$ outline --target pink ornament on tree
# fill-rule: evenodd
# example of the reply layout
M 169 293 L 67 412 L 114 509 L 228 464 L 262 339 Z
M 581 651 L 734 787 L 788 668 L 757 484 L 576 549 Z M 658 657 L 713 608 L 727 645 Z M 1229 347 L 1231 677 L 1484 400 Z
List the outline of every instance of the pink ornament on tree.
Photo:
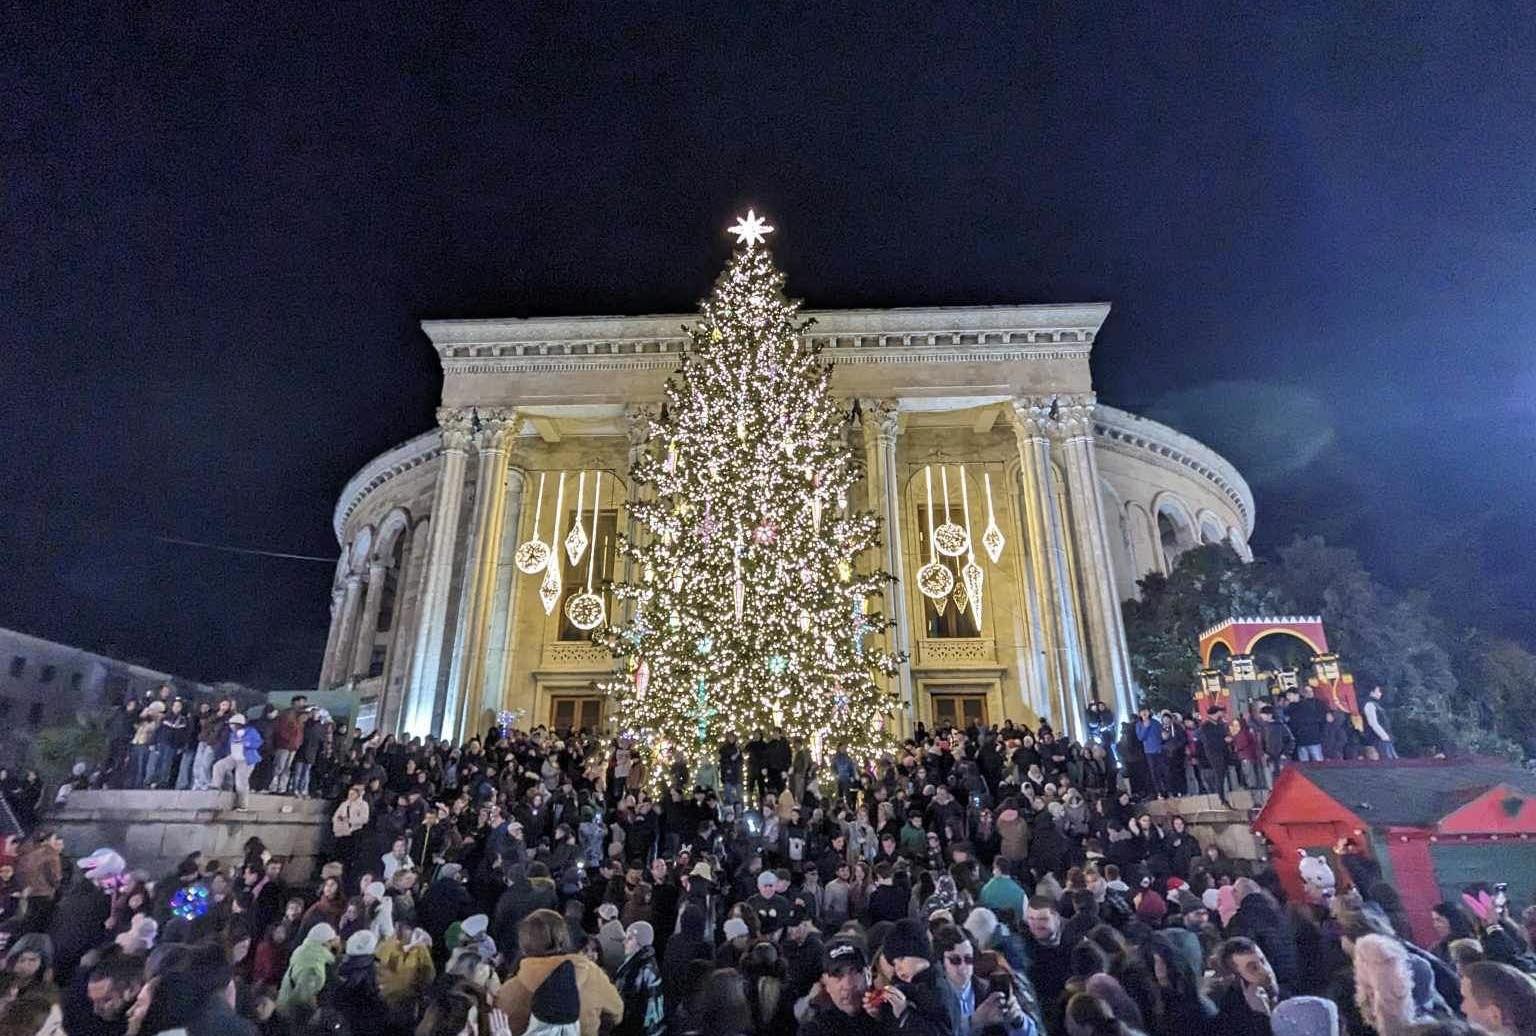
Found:
M 647 660 L 642 659 L 639 663 L 634 674 L 634 685 L 636 692 L 643 695 L 646 691 L 648 687 L 650 676 L 650 668 Z

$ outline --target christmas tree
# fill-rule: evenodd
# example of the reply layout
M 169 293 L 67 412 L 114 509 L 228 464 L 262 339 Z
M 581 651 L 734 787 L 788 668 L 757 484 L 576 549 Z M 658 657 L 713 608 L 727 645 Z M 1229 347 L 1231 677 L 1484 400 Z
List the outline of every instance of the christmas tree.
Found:
M 798 317 L 799 303 L 782 295 L 783 278 L 762 242 L 769 228 L 752 212 L 733 229 L 739 244 L 691 328 L 680 368 L 668 383 L 661 415 L 651 423 L 630 476 L 641 491 L 629 509 L 642 534 L 619 545 L 636 578 L 614 587 L 617 598 L 633 602 L 628 622 L 603 629 L 595 637 L 623 663 L 607 688 L 616 702 L 621 732 L 635 739 L 655 775 L 680 756 L 695 770 L 727 734 L 784 736 L 823 763 L 839 747 L 861 761 L 888 748 L 887 721 L 894 703 L 878 680 L 895 673 L 902 660 L 869 640 L 889 625 L 876 607 L 890 576 L 856 568 L 857 558 L 879 542 L 875 515 L 849 510 L 848 494 L 862 474 L 844 437 L 848 417 L 830 393 L 831 370 L 806 332 L 812 322 Z

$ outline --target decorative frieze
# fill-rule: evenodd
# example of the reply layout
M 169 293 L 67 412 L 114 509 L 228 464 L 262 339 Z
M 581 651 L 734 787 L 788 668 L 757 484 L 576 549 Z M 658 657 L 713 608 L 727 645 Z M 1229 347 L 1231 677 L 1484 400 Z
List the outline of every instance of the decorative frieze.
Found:
M 989 638 L 942 638 L 920 640 L 918 647 L 918 660 L 921 668 L 994 668 L 998 665 L 995 639 Z

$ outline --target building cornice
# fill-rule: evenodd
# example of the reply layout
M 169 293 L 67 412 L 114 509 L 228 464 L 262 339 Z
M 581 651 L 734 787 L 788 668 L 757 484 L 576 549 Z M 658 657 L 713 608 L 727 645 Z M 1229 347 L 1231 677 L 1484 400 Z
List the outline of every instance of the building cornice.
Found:
M 434 428 L 402 443 L 375 457 L 362 467 L 344 486 L 333 513 L 333 530 L 340 545 L 346 545 L 345 529 L 347 520 L 372 490 L 404 472 L 428 462 L 441 453 L 441 439 L 439 430 Z
M 1235 467 L 1223 457 L 1197 440 L 1159 422 L 1099 403 L 1094 414 L 1094 437 L 1112 449 L 1117 448 L 1143 459 L 1149 458 L 1159 466 L 1196 475 L 1214 485 L 1231 503 L 1243 520 L 1245 541 L 1253 533 L 1255 519 L 1255 507 L 1251 489 Z
M 816 320 L 808 335 L 829 352 L 832 362 L 843 365 L 965 363 L 1030 360 L 1085 359 L 1111 307 L 1106 302 L 1064 305 L 940 307 L 804 311 L 802 315 Z M 696 313 L 636 316 L 595 316 L 423 321 L 421 326 L 437 351 L 445 374 L 558 373 L 592 371 L 643 371 L 675 368 L 687 340 L 682 328 L 698 320 Z

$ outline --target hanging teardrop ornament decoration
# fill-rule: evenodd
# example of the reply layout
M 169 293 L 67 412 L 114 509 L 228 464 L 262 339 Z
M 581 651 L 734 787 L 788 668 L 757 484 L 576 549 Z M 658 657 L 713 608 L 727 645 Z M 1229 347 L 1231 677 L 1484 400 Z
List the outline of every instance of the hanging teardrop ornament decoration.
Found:
M 982 545 L 987 555 L 993 564 L 997 564 L 1006 543 L 1006 539 L 998 527 L 995 518 L 989 472 L 984 474 L 984 481 L 987 506 L 988 524 L 981 537 Z
M 956 557 L 965 552 L 970 538 L 965 530 L 951 521 L 947 472 L 947 466 L 942 466 L 941 471 L 945 520 L 933 533 L 934 543 L 939 553 L 947 557 Z
M 967 543 L 967 560 L 960 572 L 960 583 L 964 586 L 965 595 L 973 611 L 974 620 L 979 632 L 982 620 L 982 598 L 981 594 L 984 576 L 983 571 L 976 561 L 969 505 L 969 492 L 966 472 L 963 465 L 960 470 L 964 527 Z
M 596 475 L 591 521 L 592 525 L 591 538 L 592 548 L 588 555 L 588 568 L 585 592 L 568 599 L 566 606 L 566 615 L 573 625 L 582 630 L 593 630 L 605 620 L 605 605 L 602 597 L 593 592 L 593 581 L 596 553 L 597 525 L 600 509 L 600 498 L 602 473 L 599 469 Z
M 514 563 L 521 573 L 531 575 L 536 574 L 543 570 L 547 563 L 551 550 L 547 543 L 538 537 L 538 527 L 547 472 L 541 472 L 533 518 L 533 537 L 518 546 L 514 555 Z
M 584 498 L 585 472 L 581 471 L 579 479 L 576 512 L 572 527 L 564 542 L 565 551 L 571 565 L 577 565 L 586 549 L 589 540 L 583 526 L 582 519 L 583 515 L 582 506 Z
M 942 612 L 946 600 L 954 585 L 953 574 L 949 567 L 938 562 L 934 533 L 931 468 L 926 465 L 924 469 L 927 508 L 926 512 L 930 547 L 930 561 L 917 571 L 917 585 L 922 594 L 935 602 L 935 606 Z
M 964 615 L 968 606 L 968 598 L 965 587 L 961 582 L 957 581 L 950 596 L 959 614 Z
M 540 584 L 539 593 L 541 603 L 547 615 L 552 614 L 558 604 L 563 589 L 558 555 L 552 548 L 548 553 L 544 570 L 544 577 Z M 559 477 L 555 510 L 551 525 L 551 537 L 552 541 L 558 526 L 559 516 L 563 509 L 563 490 L 565 474 L 562 470 Z

